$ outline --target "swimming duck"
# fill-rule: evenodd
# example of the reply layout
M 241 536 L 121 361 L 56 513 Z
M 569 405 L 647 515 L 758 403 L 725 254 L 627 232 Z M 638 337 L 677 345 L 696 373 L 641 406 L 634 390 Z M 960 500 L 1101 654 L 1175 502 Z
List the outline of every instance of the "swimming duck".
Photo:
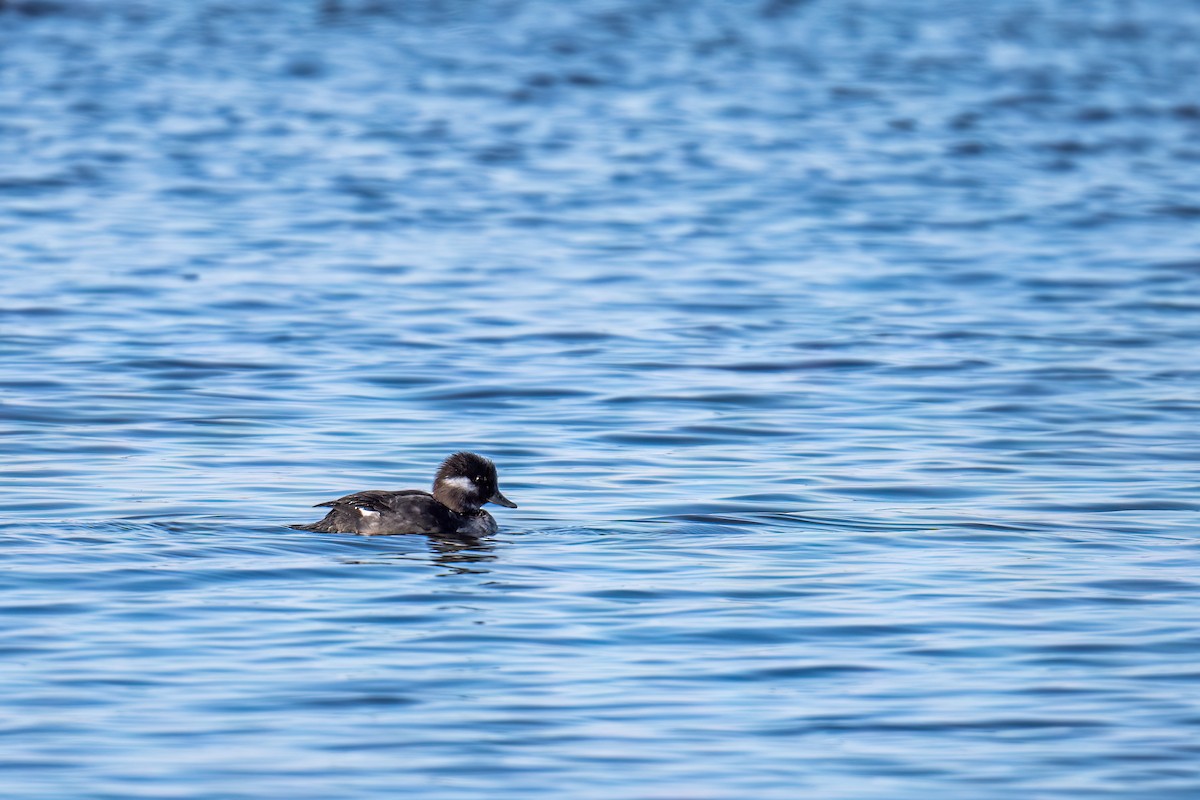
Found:
M 322 532 L 354 533 L 362 535 L 429 534 L 454 534 L 468 536 L 480 536 L 494 533 L 498 530 L 497 521 L 481 507 L 488 502 L 510 508 L 518 508 L 499 491 L 495 464 L 487 458 L 470 452 L 457 452 L 443 461 L 435 476 L 432 493 L 419 490 L 384 491 L 380 490 L 363 491 L 313 506 L 332 508 L 323 519 L 314 523 L 289 526 L 295 529 Z

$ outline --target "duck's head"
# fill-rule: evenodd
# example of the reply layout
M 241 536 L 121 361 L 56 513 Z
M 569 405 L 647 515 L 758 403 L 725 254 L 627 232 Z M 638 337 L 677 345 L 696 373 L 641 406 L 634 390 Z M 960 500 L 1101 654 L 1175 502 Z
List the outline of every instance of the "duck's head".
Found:
M 495 465 L 488 459 L 474 453 L 460 452 L 447 457 L 441 465 L 435 477 L 433 489 L 433 497 L 444 505 L 460 514 L 476 514 L 484 504 L 489 502 L 514 509 L 518 506 L 500 493 Z

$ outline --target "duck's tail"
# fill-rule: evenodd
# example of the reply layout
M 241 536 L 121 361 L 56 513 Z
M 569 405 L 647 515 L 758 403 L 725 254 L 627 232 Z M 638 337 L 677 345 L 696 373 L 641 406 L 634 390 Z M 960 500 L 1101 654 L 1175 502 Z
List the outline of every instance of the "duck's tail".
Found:
M 288 525 L 287 527 L 294 530 L 317 532 L 336 532 L 334 528 L 330 525 L 325 518 L 316 522 L 305 524 L 296 524 Z

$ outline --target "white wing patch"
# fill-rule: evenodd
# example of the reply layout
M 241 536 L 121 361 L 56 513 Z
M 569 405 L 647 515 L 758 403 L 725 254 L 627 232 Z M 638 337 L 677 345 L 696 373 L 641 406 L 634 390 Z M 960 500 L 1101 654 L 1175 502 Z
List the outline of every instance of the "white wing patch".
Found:
M 469 478 L 460 476 L 442 479 L 441 483 L 447 486 L 457 488 L 464 491 L 475 491 L 476 487 L 473 481 Z
M 377 518 L 380 516 L 380 512 L 374 510 L 363 508 L 358 508 L 360 515 L 365 518 Z

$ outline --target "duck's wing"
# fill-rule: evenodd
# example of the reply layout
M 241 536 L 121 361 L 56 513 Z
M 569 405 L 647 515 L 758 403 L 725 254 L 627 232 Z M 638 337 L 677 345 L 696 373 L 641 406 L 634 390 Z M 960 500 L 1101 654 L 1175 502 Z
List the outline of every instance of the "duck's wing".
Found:
M 369 490 L 348 495 L 338 499 L 317 504 L 313 507 L 347 507 L 377 512 L 385 512 L 393 510 L 395 506 L 395 502 L 401 498 L 417 495 L 427 495 L 428 493 L 418 490 L 389 491 L 377 490 Z

